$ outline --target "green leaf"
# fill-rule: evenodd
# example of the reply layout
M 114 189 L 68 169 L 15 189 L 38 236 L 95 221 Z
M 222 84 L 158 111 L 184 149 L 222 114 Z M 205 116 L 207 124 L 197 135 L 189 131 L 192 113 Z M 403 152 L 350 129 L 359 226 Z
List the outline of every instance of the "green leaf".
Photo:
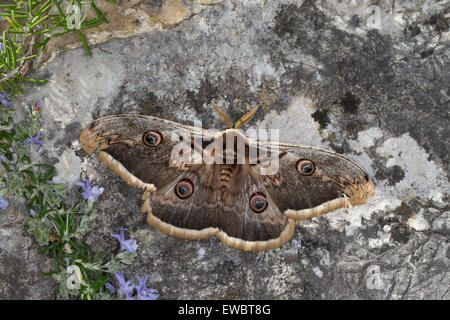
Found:
M 91 51 L 83 34 L 80 30 L 77 30 L 77 32 L 79 35 L 82 41 L 84 47 L 87 52 L 88 55 L 91 56 L 92 56 L 92 55 Z
M 32 170 L 26 169 L 27 170 L 22 170 L 22 172 L 28 175 L 36 185 L 38 182 L 34 172 Z
M 1 132 L 0 130 L 0 140 L 6 139 L 9 143 L 13 143 L 12 142 L 14 139 L 14 135 L 6 131 L 2 130 Z
M 12 172 L 12 171 L 9 167 L 6 162 L 2 161 L 1 162 L 4 168 L 7 172 Z
M 49 169 L 43 178 L 42 178 L 38 180 L 42 183 L 45 183 L 53 177 L 56 173 L 55 167 L 51 165 L 45 164 L 36 164 L 33 166 L 37 167 L 41 167 Z
M 43 248 L 38 251 L 39 254 L 42 254 L 55 248 L 57 246 L 61 244 L 58 242 L 56 242 L 52 244 Z

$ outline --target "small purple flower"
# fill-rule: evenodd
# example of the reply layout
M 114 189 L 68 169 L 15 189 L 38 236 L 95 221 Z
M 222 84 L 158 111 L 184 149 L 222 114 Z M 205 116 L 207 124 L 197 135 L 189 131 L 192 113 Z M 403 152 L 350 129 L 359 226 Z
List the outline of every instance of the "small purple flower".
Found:
M 137 296 L 138 300 L 156 300 L 159 296 L 158 291 L 154 289 L 146 287 L 146 282 L 149 277 L 148 275 L 144 277 L 138 277 L 139 283 L 138 287 L 136 288 L 137 290 Z
M 105 287 L 113 294 L 115 294 L 115 290 L 114 286 L 110 283 L 109 282 L 105 284 Z
M 124 228 L 120 228 L 120 234 L 112 234 L 111 236 L 119 240 L 122 249 L 127 251 L 131 253 L 135 253 L 138 247 L 136 240 L 133 239 L 125 240 L 124 235 Z
M 104 188 L 91 185 L 88 183 L 87 179 L 84 179 L 84 182 L 80 182 L 75 184 L 83 188 L 84 192 L 82 192 L 84 199 L 89 200 L 96 201 L 101 194 L 103 193 L 104 189 Z
M 124 274 L 123 276 L 122 272 L 119 272 L 115 274 L 115 275 L 119 283 L 119 290 L 125 295 L 126 299 L 132 299 L 131 296 L 133 293 L 135 286 L 135 284 L 131 281 L 125 281 Z
M 35 136 L 31 138 L 27 138 L 24 143 L 27 144 L 32 143 L 40 145 L 38 147 L 38 152 L 39 150 L 43 144 L 39 139 L 40 139 L 40 132 L 38 132 Z
M 9 106 L 10 108 L 12 104 L 11 102 L 7 100 L 6 95 L 6 91 L 4 91 L 0 93 L 0 102 L 5 106 L 9 108 Z
M 3 198 L 2 194 L 0 192 L 0 207 L 2 210 L 6 210 L 6 209 L 9 205 L 9 201 Z

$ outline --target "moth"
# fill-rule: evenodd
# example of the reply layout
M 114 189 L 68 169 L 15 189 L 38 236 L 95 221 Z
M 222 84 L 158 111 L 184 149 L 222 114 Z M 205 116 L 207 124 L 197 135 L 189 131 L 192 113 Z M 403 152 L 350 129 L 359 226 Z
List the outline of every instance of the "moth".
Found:
M 233 125 L 229 117 L 214 106 L 230 128 L 223 131 L 212 131 L 151 116 L 126 114 L 103 117 L 94 121 L 81 132 L 80 140 L 85 151 L 90 155 L 98 149 L 98 158 L 130 185 L 143 190 L 143 201 L 142 212 L 147 213 L 147 223 L 167 234 L 188 239 L 200 239 L 215 236 L 229 246 L 248 251 L 259 251 L 280 247 L 293 237 L 296 221 L 319 216 L 340 208 L 364 204 L 374 192 L 373 182 L 362 168 L 348 158 L 334 152 L 306 145 L 268 141 L 244 135 L 238 127 L 251 119 L 257 108 L 248 113 Z M 267 174 L 267 167 L 273 163 L 277 164 L 276 170 Z

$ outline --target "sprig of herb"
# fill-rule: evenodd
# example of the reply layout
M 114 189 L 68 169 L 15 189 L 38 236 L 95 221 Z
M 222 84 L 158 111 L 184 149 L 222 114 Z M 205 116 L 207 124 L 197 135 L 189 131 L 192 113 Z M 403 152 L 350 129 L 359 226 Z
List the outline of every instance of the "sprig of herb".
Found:
M 104 23 L 109 23 L 106 17 L 107 13 L 100 10 L 93 0 L 82 1 L 78 0 L 31 0 L 25 1 L 13 0 L 8 4 L 0 4 L 0 15 L 8 21 L 9 25 L 1 34 L 0 45 L 0 92 L 7 89 L 16 94 L 23 94 L 23 88 L 26 82 L 42 83 L 46 81 L 25 77 L 32 69 L 33 60 L 45 49 L 48 42 L 52 39 L 74 32 L 78 34 L 89 56 L 92 54 L 82 30 L 97 27 Z M 96 17 L 87 20 L 88 12 L 92 12 Z M 115 4 L 115 0 L 106 0 Z
M 111 235 L 119 240 L 122 250 L 108 261 L 104 260 L 102 252 L 94 253 L 92 249 L 83 239 L 97 215 L 93 205 L 103 192 L 103 188 L 91 185 L 86 179 L 78 184 L 83 190 L 80 202 L 70 207 L 66 206 L 66 187 L 61 184 L 52 184 L 51 180 L 55 174 L 55 166 L 31 162 L 31 150 L 39 152 L 44 143 L 40 139 L 39 116 L 41 109 L 37 104 L 33 108 L 25 105 L 26 117 L 21 122 L 14 121 L 15 115 L 11 100 L 15 95 L 22 94 L 25 82 L 44 83 L 44 80 L 32 79 L 25 75 L 32 70 L 33 60 L 43 51 L 51 39 L 73 32 L 79 35 L 88 54 L 92 54 L 81 30 L 95 27 L 108 22 L 105 12 L 101 12 L 92 0 L 84 1 L 67 0 L 25 1 L 12 0 L 9 4 L 0 4 L 0 13 L 9 23 L 9 27 L 1 33 L 0 44 L 0 210 L 6 210 L 10 203 L 4 196 L 10 194 L 21 196 L 27 200 L 30 216 L 25 227 L 28 232 L 34 235 L 38 243 L 43 247 L 39 252 L 43 254 L 50 254 L 54 258 L 55 270 L 49 273 L 59 284 L 58 294 L 61 298 L 88 299 L 155 299 L 159 297 L 158 291 L 146 287 L 148 276 L 139 278 L 139 286 L 128 280 L 128 289 L 124 288 L 122 269 L 131 264 L 136 255 L 137 243 L 132 239 L 125 240 L 123 227 L 118 235 Z M 115 274 L 120 285 L 117 293 L 109 281 L 111 274 Z M 81 16 L 88 8 L 97 16 L 87 21 L 87 15 Z
M 21 195 L 27 200 L 30 217 L 26 219 L 26 230 L 35 237 L 38 242 L 43 247 L 39 252 L 43 254 L 49 252 L 54 259 L 55 271 L 47 273 L 59 282 L 59 295 L 64 298 L 99 299 L 109 299 L 115 297 L 105 286 L 110 279 L 110 275 L 119 273 L 123 268 L 132 263 L 136 255 L 137 245 L 135 240 L 131 239 L 126 240 L 124 236 L 124 228 L 119 229 L 121 233 L 110 235 L 119 240 L 122 250 L 108 261 L 104 261 L 102 252 L 95 254 L 90 246 L 82 240 L 84 236 L 90 229 L 91 223 L 97 215 L 94 205 L 104 190 L 89 183 L 86 179 L 77 185 L 82 187 L 82 198 L 80 202 L 70 207 L 66 206 L 65 186 L 60 184 L 52 184 L 51 180 L 55 173 L 55 169 L 52 165 L 31 163 L 30 148 L 25 142 L 43 144 L 39 139 L 39 112 L 26 106 L 27 117 L 22 122 L 13 122 L 15 111 L 2 106 L 0 110 L 0 160 L 2 168 L 0 178 L 1 195 L 10 194 Z M 0 195 L 0 202 L 2 209 L 6 209 L 9 203 L 4 197 Z M 155 297 L 156 291 L 148 289 L 149 297 Z M 130 298 L 130 296 L 118 295 L 117 298 Z M 137 293 L 147 291 L 146 287 Z

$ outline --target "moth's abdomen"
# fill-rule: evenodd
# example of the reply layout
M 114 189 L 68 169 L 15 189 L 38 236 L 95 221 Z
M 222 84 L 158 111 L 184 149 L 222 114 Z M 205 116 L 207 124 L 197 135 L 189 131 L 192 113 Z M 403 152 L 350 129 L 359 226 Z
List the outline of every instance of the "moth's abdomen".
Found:
M 219 172 L 220 180 L 221 187 L 228 186 L 229 182 L 230 182 L 233 171 L 233 170 L 230 166 L 226 166 L 221 168 L 220 168 Z

